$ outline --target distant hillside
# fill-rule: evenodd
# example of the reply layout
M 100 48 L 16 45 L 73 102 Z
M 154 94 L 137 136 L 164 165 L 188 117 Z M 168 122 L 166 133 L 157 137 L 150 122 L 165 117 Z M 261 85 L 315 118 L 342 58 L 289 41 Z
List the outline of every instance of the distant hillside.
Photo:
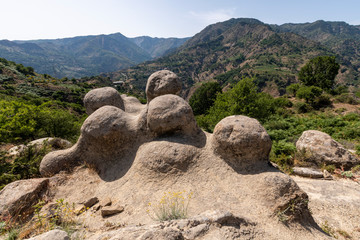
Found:
M 280 31 L 285 32 L 290 32 L 295 33 L 307 38 L 318 42 L 327 47 L 342 57 L 344 63 L 352 67 L 348 70 L 351 71 L 350 75 L 357 75 L 360 68 L 360 30 L 359 26 L 353 26 L 348 24 L 344 22 L 329 22 L 320 20 L 313 23 L 295 24 L 284 24 L 277 27 Z M 353 80 L 358 82 L 358 77 Z
M 146 36 L 140 36 L 142 37 L 129 38 L 131 41 L 151 55 L 152 58 L 156 58 L 162 56 L 179 47 L 186 42 L 186 41 L 191 38 L 154 38 Z
M 229 83 L 238 81 L 243 76 L 254 76 L 259 86 L 274 95 L 284 93 L 286 85 L 296 81 L 296 75 L 301 66 L 313 57 L 321 55 L 336 55 L 336 53 L 323 46 L 319 43 L 296 34 L 276 31 L 271 26 L 254 19 L 231 19 L 231 20 L 215 24 L 209 26 L 189 40 L 175 52 L 167 56 L 132 67 L 128 69 L 107 75 L 113 80 L 124 80 L 139 88 L 144 88 L 148 76 L 154 71 L 166 68 L 180 75 L 183 82 L 184 89 L 188 90 L 194 83 L 215 79 L 225 86 Z
M 86 36 L 70 38 L 49 40 L 16 41 L 0 40 L 0 57 L 23 64 L 27 66 L 32 66 L 37 72 L 49 74 L 58 78 L 67 77 L 71 78 L 73 77 L 77 78 L 87 76 L 100 75 L 98 74 L 124 69 L 153 58 L 151 55 L 157 56 L 181 44 L 182 40 L 172 39 L 156 39 L 153 41 L 148 37 L 146 46 L 140 47 L 131 40 L 119 33 L 107 35 Z

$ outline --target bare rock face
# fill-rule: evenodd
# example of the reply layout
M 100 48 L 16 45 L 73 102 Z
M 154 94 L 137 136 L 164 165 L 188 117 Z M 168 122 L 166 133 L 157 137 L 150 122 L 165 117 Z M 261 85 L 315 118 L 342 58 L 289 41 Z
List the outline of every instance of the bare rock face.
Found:
M 267 202 L 274 208 L 274 212 L 280 220 L 285 222 L 298 221 L 308 223 L 313 223 L 314 221 L 308 208 L 308 197 L 306 193 L 302 190 L 299 187 L 293 179 L 286 175 L 277 173 L 270 173 L 259 180 L 264 185 L 263 190 L 264 198 L 268 200 Z
M 40 235 L 33 237 L 27 240 L 29 240 L 64 240 L 70 240 L 70 238 L 66 232 L 58 229 L 54 229 L 54 230 L 49 231 Z
M 198 130 L 194 116 L 192 110 L 190 106 L 185 100 L 180 97 L 173 95 L 168 94 L 163 96 L 157 97 L 149 103 L 147 119 L 148 126 L 150 130 L 158 135 L 169 134 L 169 133 L 180 132 L 188 134 L 194 134 Z
M 360 164 L 360 160 L 343 147 L 341 144 L 334 140 L 327 134 L 323 132 L 314 130 L 303 131 L 303 133 L 296 144 L 297 151 L 303 152 L 304 156 L 307 161 L 312 162 L 320 166 L 324 164 L 328 165 L 332 164 L 338 167 L 342 166 L 345 168 L 349 168 L 355 165 Z
M 179 93 L 181 89 L 181 84 L 179 79 L 176 74 L 168 70 L 162 70 L 152 74 L 147 81 L 146 90 L 147 99 L 148 103 L 153 99 L 159 96 L 167 94 L 175 94 L 175 95 Z
M 86 110 L 87 114 L 89 115 L 91 114 L 99 108 L 107 105 L 114 106 L 123 110 L 124 110 L 124 104 L 122 99 L 120 95 L 117 91 L 117 90 L 111 87 L 103 87 L 105 88 L 100 88 L 92 90 L 87 93 L 84 98 L 84 103 Z
M 21 180 L 10 183 L 6 187 L 0 191 L 0 217 L 5 217 L 9 215 L 15 219 L 17 219 L 20 214 L 24 216 L 31 214 L 34 210 L 31 206 L 37 203 L 41 196 L 47 189 L 49 180 L 45 178 L 38 179 Z
M 231 162 L 235 166 L 240 166 L 244 163 L 249 163 L 264 162 L 268 161 L 269 153 L 271 149 L 271 141 L 269 136 L 266 131 L 256 119 L 237 115 L 239 116 L 230 116 L 223 119 L 215 126 L 212 141 L 214 151 L 226 160 Z

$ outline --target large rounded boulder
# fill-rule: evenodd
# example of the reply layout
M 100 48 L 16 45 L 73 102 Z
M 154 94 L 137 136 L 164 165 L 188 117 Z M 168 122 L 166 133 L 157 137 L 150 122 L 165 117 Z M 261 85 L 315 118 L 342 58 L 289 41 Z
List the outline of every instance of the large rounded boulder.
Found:
M 244 116 L 237 115 L 227 117 L 222 120 L 215 126 L 212 139 L 212 144 L 215 152 L 234 166 L 238 167 L 245 163 L 267 162 L 271 148 L 271 141 L 269 135 L 261 124 L 255 119 Z
M 114 106 L 123 110 L 124 110 L 124 104 L 122 99 L 120 95 L 117 90 L 111 87 L 105 87 L 103 88 L 93 89 L 86 94 L 84 98 L 84 105 L 86 109 L 87 114 L 89 115 L 101 107 L 107 105 Z
M 314 163 L 319 166 L 322 166 L 323 164 L 330 165 L 334 165 L 338 167 L 350 168 L 355 165 L 360 164 L 360 160 L 343 147 L 340 143 L 331 138 L 331 136 L 323 132 L 315 130 L 309 130 L 303 132 L 301 136 L 298 140 L 296 144 L 297 151 L 302 154 L 304 159 L 309 162 Z
M 148 107 L 147 122 L 149 128 L 151 132 L 155 133 L 156 135 L 171 134 L 176 132 L 183 133 L 190 135 L 195 133 L 198 129 L 196 123 L 192 110 L 190 106 L 185 100 L 178 96 L 169 94 L 157 97 L 150 102 Z
M 139 161 L 144 168 L 152 171 L 155 173 L 173 173 L 186 172 L 190 165 L 194 163 L 198 157 L 199 153 L 198 149 L 194 146 L 185 144 L 168 141 L 153 141 L 142 145 L 139 149 L 137 153 L 137 161 Z
M 154 73 L 149 77 L 147 83 L 146 87 L 146 91 L 147 99 L 148 103 L 153 99 L 159 96 L 167 94 L 175 94 L 175 95 L 179 93 L 181 89 L 181 83 L 177 75 L 174 73 L 168 70 L 162 70 Z

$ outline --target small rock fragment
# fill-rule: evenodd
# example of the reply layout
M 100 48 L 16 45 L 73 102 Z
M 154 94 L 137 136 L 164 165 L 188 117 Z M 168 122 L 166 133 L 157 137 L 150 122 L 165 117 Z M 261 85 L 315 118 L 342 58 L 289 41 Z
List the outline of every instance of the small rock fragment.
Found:
M 293 173 L 300 176 L 312 178 L 323 178 L 324 176 L 322 172 L 321 171 L 309 168 L 301 167 L 294 167 L 293 169 Z
M 93 197 L 89 199 L 83 203 L 85 207 L 85 208 L 89 208 L 93 206 L 100 201 L 99 200 L 97 197 Z
M 101 210 L 101 215 L 102 217 L 106 217 L 116 214 L 120 213 L 124 211 L 124 207 L 122 206 L 109 206 L 107 207 L 103 207 Z

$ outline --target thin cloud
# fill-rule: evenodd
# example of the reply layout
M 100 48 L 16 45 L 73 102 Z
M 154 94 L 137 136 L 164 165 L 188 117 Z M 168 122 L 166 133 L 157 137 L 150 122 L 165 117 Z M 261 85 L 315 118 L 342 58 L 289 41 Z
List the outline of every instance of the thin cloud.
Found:
M 235 17 L 235 8 L 230 8 L 232 9 L 220 9 L 212 11 L 202 12 L 197 12 L 191 11 L 189 12 L 191 16 L 201 21 L 206 24 L 210 24 L 227 20 L 231 18 Z

